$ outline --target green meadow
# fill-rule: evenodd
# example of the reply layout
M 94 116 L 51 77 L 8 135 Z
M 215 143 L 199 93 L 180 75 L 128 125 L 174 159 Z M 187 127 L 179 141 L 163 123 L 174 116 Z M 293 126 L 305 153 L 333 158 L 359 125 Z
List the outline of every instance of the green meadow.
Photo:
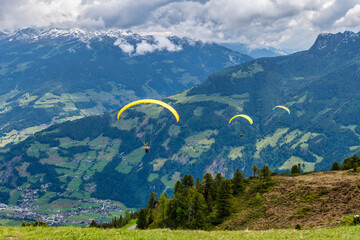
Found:
M 283 229 L 260 231 L 224 231 L 170 230 L 166 229 L 146 230 L 108 229 L 91 228 L 69 227 L 5 227 L 3 225 L 0 229 L 0 235 L 1 239 L 87 239 L 147 239 L 151 240 L 170 239 L 188 240 L 189 239 L 245 239 L 262 239 L 266 240 L 287 239 L 314 239 L 318 240 L 325 239 L 360 239 L 360 226 L 351 226 L 326 229 L 311 229 L 305 230 Z

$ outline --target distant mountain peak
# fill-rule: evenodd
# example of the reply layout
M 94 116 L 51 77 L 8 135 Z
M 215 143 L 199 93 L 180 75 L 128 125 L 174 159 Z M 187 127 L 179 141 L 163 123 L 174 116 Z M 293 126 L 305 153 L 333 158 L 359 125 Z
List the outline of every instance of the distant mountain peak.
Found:
M 360 32 L 356 33 L 355 33 L 351 31 L 345 31 L 342 33 L 333 34 L 329 33 L 323 33 L 319 34 L 315 42 L 311 48 L 309 50 L 312 52 L 320 52 L 327 53 L 341 49 L 344 50 L 354 43 L 359 45 L 360 41 Z

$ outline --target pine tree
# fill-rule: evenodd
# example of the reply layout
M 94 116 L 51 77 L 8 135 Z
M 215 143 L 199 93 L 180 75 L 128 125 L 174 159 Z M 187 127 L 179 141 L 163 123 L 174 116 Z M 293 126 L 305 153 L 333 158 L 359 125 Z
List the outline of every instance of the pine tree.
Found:
M 148 226 L 147 212 L 146 209 L 141 208 L 139 212 L 139 214 L 137 222 L 137 228 L 140 229 L 146 229 Z
M 225 179 L 222 175 L 221 173 L 217 173 L 215 176 L 215 182 L 217 186 L 218 187 L 219 187 L 221 182 Z
M 232 210 L 231 201 L 230 203 L 231 195 L 231 185 L 229 180 L 223 180 L 225 181 L 221 181 L 218 194 L 217 206 L 217 210 L 218 218 L 222 219 L 230 215 Z
M 261 170 L 261 177 L 264 182 L 267 183 L 271 181 L 271 172 L 268 165 L 264 165 L 262 169 Z
M 193 187 L 194 185 L 194 180 L 192 175 L 184 175 L 182 179 L 181 178 L 182 187 L 185 188 Z
M 158 201 L 155 196 L 156 196 L 156 193 L 152 192 L 148 200 L 148 206 L 146 206 L 150 209 L 155 209 L 158 203 Z
M 201 192 L 204 197 L 205 200 L 208 208 L 208 211 L 211 212 L 213 207 L 213 202 L 216 201 L 217 195 L 217 193 L 213 177 L 212 176 L 210 173 L 207 173 L 203 176 L 201 184 L 202 186 L 199 192 Z
M 198 191 L 200 190 L 201 186 L 201 182 L 199 178 L 196 179 L 196 184 L 195 185 Z
M 181 195 L 183 193 L 183 189 L 182 184 L 180 181 L 177 181 L 174 187 L 174 191 L 175 195 L 180 193 Z
M 332 166 L 331 170 L 334 171 L 340 170 L 340 166 L 338 162 L 334 162 Z
M 291 173 L 293 174 L 297 174 L 301 172 L 300 171 L 297 165 L 293 165 L 291 169 Z
M 191 221 L 189 222 L 190 228 L 195 229 L 203 229 L 205 225 L 207 212 L 207 207 L 206 202 L 202 194 L 200 194 L 196 189 L 192 194 L 191 203 L 189 208 L 189 212 L 191 211 L 192 216 L 191 217 Z
M 243 192 L 245 188 L 244 180 L 244 176 L 240 171 L 238 168 L 233 175 L 232 182 L 233 195 L 237 195 Z
M 258 169 L 256 165 L 253 165 L 253 167 L 251 169 L 253 173 L 253 177 L 257 176 L 256 175 L 256 173 Z
M 159 198 L 158 208 L 158 212 L 157 217 L 159 222 L 161 222 L 165 220 L 166 216 L 167 200 L 167 195 L 168 194 L 164 193 L 160 195 Z

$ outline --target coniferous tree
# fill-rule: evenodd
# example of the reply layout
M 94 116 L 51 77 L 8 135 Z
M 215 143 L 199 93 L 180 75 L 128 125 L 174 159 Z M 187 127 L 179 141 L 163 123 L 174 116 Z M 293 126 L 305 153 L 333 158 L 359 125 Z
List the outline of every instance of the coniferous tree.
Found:
M 244 176 L 240 171 L 238 168 L 233 175 L 232 182 L 233 195 L 237 195 L 243 192 L 245 188 L 244 180 Z
M 185 188 L 193 187 L 194 185 L 194 180 L 192 175 L 184 175 L 182 179 L 181 178 L 182 187 Z
M 215 176 L 215 179 L 214 179 L 217 186 L 218 187 L 219 187 L 221 182 L 225 179 L 222 175 L 221 173 L 217 173 Z
M 217 206 L 217 210 L 218 218 L 222 219 L 230 215 L 232 210 L 231 201 L 230 202 L 231 196 L 231 185 L 229 180 L 225 180 L 221 181 L 218 194 Z
M 199 178 L 196 179 L 196 184 L 195 185 L 198 190 L 198 192 L 201 187 L 201 182 Z
M 175 196 L 167 201 L 166 214 L 167 217 L 165 221 L 166 222 L 166 226 L 172 229 L 177 228 L 177 215 L 178 203 L 179 201 L 175 194 Z
M 297 174 L 301 172 L 300 171 L 297 165 L 293 165 L 291 169 L 291 173 L 293 174 Z
M 189 212 L 191 211 L 192 216 L 191 217 L 191 222 L 189 223 L 189 227 L 193 229 L 203 229 L 205 225 L 207 212 L 207 207 L 206 202 L 202 194 L 200 194 L 195 188 L 195 190 L 192 195 L 190 209 L 189 207 Z
M 253 177 L 257 176 L 256 175 L 256 173 L 258 169 L 256 165 L 253 165 L 251 169 L 253 173 Z
M 264 165 L 262 169 L 261 170 L 261 177 L 265 183 L 272 181 L 271 180 L 271 172 L 268 165 Z
M 146 206 L 150 209 L 153 209 L 157 206 L 158 202 L 158 201 L 155 196 L 156 196 L 156 193 L 152 192 L 148 200 L 148 206 Z
M 199 190 L 203 195 L 207 205 L 209 213 L 210 212 L 212 211 L 214 201 L 216 201 L 217 194 L 216 193 L 216 187 L 214 183 L 214 180 L 211 174 L 210 173 L 206 173 L 203 177 L 202 180 L 201 189 Z
M 160 195 L 158 203 L 158 208 L 157 215 L 159 223 L 164 221 L 166 217 L 167 203 L 167 195 L 168 194 L 164 193 Z
M 338 162 L 337 161 L 333 163 L 331 170 L 335 171 L 340 170 L 340 166 Z
M 179 181 L 177 181 L 174 187 L 174 191 L 175 195 L 180 193 L 181 195 L 183 191 L 182 183 Z
M 137 222 L 137 228 L 140 229 L 146 229 L 148 226 L 147 212 L 146 209 L 141 208 L 139 212 L 139 214 Z

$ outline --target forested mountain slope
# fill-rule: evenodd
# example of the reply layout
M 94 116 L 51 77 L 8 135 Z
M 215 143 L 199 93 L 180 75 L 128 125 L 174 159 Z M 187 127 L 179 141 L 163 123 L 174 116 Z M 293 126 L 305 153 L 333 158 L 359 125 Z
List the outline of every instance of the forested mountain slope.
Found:
M 35 188 L 47 182 L 51 183 L 50 190 L 54 192 L 68 192 L 70 197 L 77 198 L 93 197 L 122 201 L 129 207 L 139 207 L 144 205 L 151 192 L 171 192 L 175 182 L 185 174 L 201 177 L 207 172 L 221 172 L 229 178 L 237 168 L 249 176 L 254 163 L 258 166 L 269 165 L 272 171 L 287 171 L 294 163 L 301 163 L 302 169 L 306 171 L 329 169 L 334 161 L 341 161 L 348 156 L 359 152 L 360 88 L 359 70 L 360 58 L 360 33 L 345 32 L 336 34 L 321 34 L 309 50 L 286 56 L 258 59 L 211 74 L 204 83 L 183 92 L 163 99 L 176 109 L 180 116 L 178 124 L 168 110 L 161 111 L 161 106 L 143 105 L 126 110 L 118 121 L 115 112 L 86 118 L 53 126 L 14 146 L 7 152 L 0 156 L 2 164 L 0 178 L 3 184 L 2 195 L 5 201 L 17 186 L 25 186 Z M 140 138 L 143 132 L 149 131 L 157 126 L 163 127 L 152 146 L 149 154 L 145 154 Z M 249 115 L 254 121 L 253 126 L 243 119 L 238 119 L 229 125 L 228 121 L 233 116 L 241 113 Z M 291 114 L 281 109 L 272 110 L 274 106 L 282 104 L 290 108 Z

